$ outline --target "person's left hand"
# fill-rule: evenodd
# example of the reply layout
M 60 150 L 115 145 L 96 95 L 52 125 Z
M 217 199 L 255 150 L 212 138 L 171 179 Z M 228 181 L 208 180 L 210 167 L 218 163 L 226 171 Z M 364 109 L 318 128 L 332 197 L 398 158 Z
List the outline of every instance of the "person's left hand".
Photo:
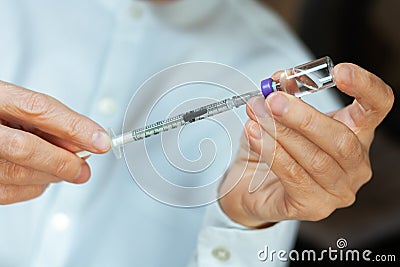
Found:
M 227 174 L 220 191 L 225 193 L 232 187 L 231 191 L 219 200 L 222 209 L 233 220 L 243 225 L 256 228 L 265 227 L 273 223 L 290 219 L 315 221 L 325 218 L 338 208 L 350 206 L 355 200 L 356 193 L 372 176 L 369 158 L 369 149 L 374 136 L 374 131 L 392 107 L 394 99 L 392 89 L 376 76 L 353 64 L 343 63 L 334 68 L 335 81 L 339 90 L 355 98 L 354 102 L 350 105 L 330 114 L 323 114 L 296 97 L 280 92 L 269 95 L 265 101 L 262 97 L 250 99 L 247 108 L 247 112 L 250 118 L 245 127 L 246 134 L 242 139 L 240 152 Z M 249 185 L 252 179 L 263 182 L 255 192 L 249 193 Z M 234 186 L 239 177 L 240 181 Z

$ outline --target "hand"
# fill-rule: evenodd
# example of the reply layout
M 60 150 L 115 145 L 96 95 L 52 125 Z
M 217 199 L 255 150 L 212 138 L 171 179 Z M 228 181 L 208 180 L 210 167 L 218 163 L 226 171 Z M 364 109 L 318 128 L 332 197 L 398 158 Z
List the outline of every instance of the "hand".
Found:
M 84 160 L 76 156 L 74 152 L 86 150 L 96 153 L 103 153 L 109 150 L 110 142 L 107 133 L 98 125 L 89 119 L 71 110 L 61 103 L 49 96 L 18 87 L 4 82 L 0 82 L 0 204 L 9 204 L 34 198 L 38 196 L 44 191 L 48 184 L 64 180 L 73 183 L 84 183 L 90 178 L 90 168 Z
M 375 129 L 391 109 L 394 99 L 392 89 L 376 76 L 353 64 L 343 63 L 334 68 L 335 81 L 339 90 L 355 98 L 351 105 L 330 114 L 323 114 L 296 97 L 280 92 L 269 95 L 266 100 L 255 97 L 248 102 L 247 111 L 250 118 L 245 127 L 246 136 L 242 138 L 241 149 L 235 161 L 226 175 L 226 179 L 221 186 L 221 192 L 227 192 L 229 188 L 234 187 L 227 195 L 220 199 L 220 204 L 225 213 L 238 223 L 255 228 L 266 227 L 272 223 L 284 220 L 320 220 L 330 215 L 335 209 L 351 205 L 355 200 L 356 193 L 372 176 L 369 158 L 369 151 L 374 135 Z M 255 192 L 249 193 L 249 185 L 252 179 L 263 182 Z M 239 176 L 241 178 L 237 185 L 232 187 Z M 271 168 L 267 165 L 272 162 Z

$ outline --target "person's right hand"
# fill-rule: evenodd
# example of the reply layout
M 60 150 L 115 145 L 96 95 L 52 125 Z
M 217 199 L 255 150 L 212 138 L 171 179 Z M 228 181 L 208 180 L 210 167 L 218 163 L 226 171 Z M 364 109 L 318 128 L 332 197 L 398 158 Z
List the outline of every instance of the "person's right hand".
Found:
M 110 140 L 106 132 L 97 124 L 91 120 L 73 111 L 52 97 L 0 81 L 0 204 L 8 204 L 28 200 L 41 195 L 49 183 L 64 181 L 78 184 L 86 182 L 90 176 L 90 169 L 86 161 L 73 154 L 78 151 L 85 150 L 95 153 L 106 153 L 110 148 Z

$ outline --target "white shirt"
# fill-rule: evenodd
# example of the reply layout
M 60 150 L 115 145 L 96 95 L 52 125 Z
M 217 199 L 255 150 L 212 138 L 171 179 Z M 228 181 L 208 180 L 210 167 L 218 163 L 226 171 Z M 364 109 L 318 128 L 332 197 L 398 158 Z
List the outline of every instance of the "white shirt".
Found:
M 51 95 L 77 111 L 84 114 L 105 127 L 121 128 L 125 109 L 131 96 L 147 78 L 166 67 L 179 63 L 197 60 L 218 62 L 237 68 L 257 83 L 277 70 L 307 61 L 310 57 L 301 45 L 275 15 L 252 0 L 185 0 L 170 4 L 157 5 L 144 1 L 118 0 L 59 1 L 45 0 L 1 0 L 0 5 L 0 79 Z M 139 189 L 132 179 L 123 161 L 118 161 L 109 152 L 107 155 L 93 156 L 88 160 L 92 170 L 92 179 L 84 185 L 61 183 L 51 185 L 43 195 L 37 199 L 0 208 L 0 265 L 8 267 L 76 266 L 199 266 L 267 266 L 257 259 L 257 252 L 268 245 L 270 249 L 290 249 L 294 241 L 297 222 L 281 222 L 270 228 L 261 230 L 249 230 L 233 222 L 221 211 L 216 203 L 203 207 L 188 209 L 172 207 L 158 202 Z M 311 97 L 310 101 L 318 107 L 327 111 L 338 107 L 328 91 Z M 280 266 L 288 263 L 275 261 L 268 266 Z M 138 154 L 136 163 L 140 166 L 142 156 Z M 235 151 L 239 140 L 232 140 Z

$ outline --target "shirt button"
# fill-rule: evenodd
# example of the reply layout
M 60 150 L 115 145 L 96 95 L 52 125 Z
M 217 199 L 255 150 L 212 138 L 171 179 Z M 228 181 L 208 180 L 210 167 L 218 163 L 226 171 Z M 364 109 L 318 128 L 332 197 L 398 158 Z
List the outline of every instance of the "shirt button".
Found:
M 230 254 L 229 250 L 228 250 L 224 247 L 218 247 L 214 249 L 213 248 L 212 254 L 216 259 L 222 262 L 224 262 L 230 259 Z
M 111 98 L 110 97 L 106 97 L 102 99 L 101 99 L 98 104 L 98 107 L 101 113 L 105 115 L 110 115 L 114 113 L 116 109 L 116 105 L 115 101 Z
M 54 229 L 58 231 L 64 231 L 68 228 L 70 224 L 70 220 L 68 216 L 64 213 L 63 213 L 59 212 L 61 213 L 57 213 L 52 217 L 51 222 L 51 224 Z
M 130 13 L 132 17 L 132 18 L 137 19 L 137 20 L 141 18 L 143 14 L 143 9 L 139 5 L 135 5 L 130 8 Z

